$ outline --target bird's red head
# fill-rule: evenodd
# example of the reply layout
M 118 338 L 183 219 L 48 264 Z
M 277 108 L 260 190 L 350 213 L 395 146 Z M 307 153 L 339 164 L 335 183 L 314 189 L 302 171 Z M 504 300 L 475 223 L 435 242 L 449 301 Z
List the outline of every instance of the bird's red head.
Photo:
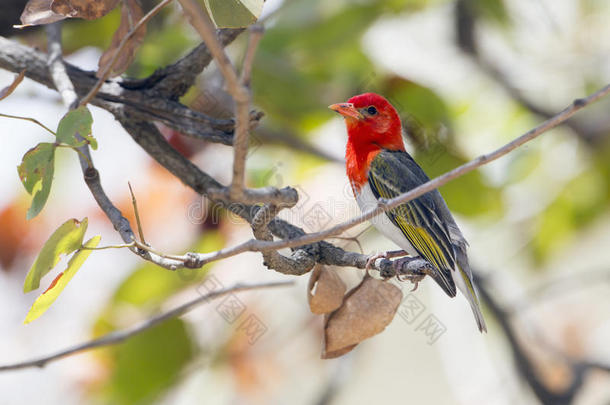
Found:
M 400 118 L 394 107 L 383 97 L 374 93 L 364 93 L 351 98 L 345 103 L 334 104 L 328 107 L 344 116 L 348 132 L 349 142 L 354 146 L 367 149 L 372 148 L 396 150 L 404 150 L 404 145 L 401 132 L 401 123 Z
M 365 93 L 351 98 L 345 103 L 332 104 L 329 108 L 341 114 L 345 119 L 348 135 L 348 140 L 346 148 L 346 171 L 355 194 L 366 183 L 369 168 L 372 161 L 382 149 L 395 150 L 405 150 L 401 130 L 401 122 L 398 114 L 392 105 L 383 97 L 374 93 Z

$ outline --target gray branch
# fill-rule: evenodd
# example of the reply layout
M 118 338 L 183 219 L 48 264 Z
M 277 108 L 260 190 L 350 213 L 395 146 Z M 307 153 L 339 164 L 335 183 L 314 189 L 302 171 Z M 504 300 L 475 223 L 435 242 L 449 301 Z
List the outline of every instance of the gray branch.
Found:
M 130 88 L 131 81 L 118 78 L 106 81 L 91 102 L 95 105 L 112 113 L 115 117 L 124 110 L 129 110 L 131 114 L 141 120 L 150 121 L 157 121 L 190 137 L 207 141 L 231 145 L 233 140 L 234 123 L 233 119 L 217 119 L 192 110 L 176 101 L 169 99 L 155 90 L 155 87 L 142 87 Z M 0 36 L 0 68 L 17 73 L 25 69 L 27 77 L 52 89 L 57 89 L 47 67 L 47 60 L 46 55 L 7 39 Z M 94 72 L 84 71 L 66 62 L 65 68 L 78 96 L 82 97 L 96 84 L 97 80 Z M 251 127 L 255 127 L 262 115 L 254 113 L 251 117 Z
M 168 66 L 156 70 L 150 77 L 140 80 L 128 80 L 128 86 L 133 89 L 153 88 L 163 96 L 167 98 L 175 101 L 184 94 L 194 84 L 197 77 L 211 61 L 212 57 L 206 45 L 202 43 L 188 54 L 176 62 Z M 225 46 L 231 43 L 244 29 L 241 28 L 237 29 L 221 29 L 217 30 L 217 36 L 221 44 Z
M 282 281 L 257 284 L 238 284 L 232 287 L 216 291 L 200 296 L 164 313 L 159 314 L 131 327 L 122 330 L 109 333 L 93 340 L 64 349 L 53 354 L 26 361 L 10 364 L 0 365 L 0 372 L 4 371 L 35 367 L 43 367 L 48 363 L 78 353 L 101 347 L 111 346 L 122 342 L 167 320 L 181 316 L 200 305 L 203 305 L 228 294 L 243 291 L 266 288 L 272 288 L 292 285 L 293 281 Z
M 135 237 L 129 222 L 109 199 L 102 186 L 98 170 L 93 165 L 93 160 L 90 153 L 89 146 L 85 144 L 79 148 L 80 152 L 79 159 L 85 182 L 99 206 L 113 225 L 125 243 L 130 243 L 134 241 Z M 61 30 L 62 21 L 45 26 L 48 43 L 48 66 L 54 84 L 61 96 L 65 106 L 70 109 L 77 107 L 78 99 L 72 83 L 66 71 L 66 67 L 62 59 Z M 165 258 L 137 248 L 132 246 L 131 250 L 143 258 L 167 269 L 175 269 L 182 266 L 182 262 Z M 82 136 L 76 135 L 82 140 Z

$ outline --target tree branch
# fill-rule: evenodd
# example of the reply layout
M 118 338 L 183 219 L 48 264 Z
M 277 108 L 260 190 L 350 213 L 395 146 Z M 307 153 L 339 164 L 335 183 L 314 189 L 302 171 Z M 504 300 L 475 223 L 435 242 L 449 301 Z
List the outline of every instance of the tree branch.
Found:
M 224 199 L 216 199 L 209 194 L 210 190 L 216 190 L 222 187 L 218 182 L 175 150 L 160 133 L 154 124 L 144 121 L 140 121 L 127 113 L 118 117 L 119 121 L 134 140 L 155 160 L 189 187 L 198 193 L 209 197 L 214 202 L 251 223 L 259 207 L 245 204 L 232 204 Z M 319 242 L 302 248 L 314 256 L 316 262 L 361 268 L 365 267 L 368 257 L 365 255 L 346 251 L 327 242 Z M 278 237 L 286 239 L 296 238 L 306 234 L 303 230 L 283 220 L 275 218 L 269 223 L 269 229 Z M 182 257 L 189 267 L 202 267 L 201 254 L 187 253 Z M 391 271 L 392 261 L 387 260 L 379 262 L 378 268 Z
M 225 80 L 228 92 L 233 98 L 235 105 L 236 126 L 233 146 L 234 150 L 233 171 L 231 184 L 227 192 L 232 202 L 256 202 L 251 194 L 244 199 L 246 158 L 248 146 L 250 105 L 251 101 L 250 92 L 244 81 L 249 81 L 249 76 L 256 48 L 262 34 L 262 29 L 250 30 L 250 40 L 244 64 L 242 81 L 238 77 L 236 70 L 218 39 L 214 30 L 214 24 L 205 10 L 193 0 L 178 0 L 182 6 L 189 22 L 194 27 L 208 47 L 218 66 Z M 290 195 L 288 198 L 281 202 L 287 206 L 294 206 L 297 201 L 290 201 Z M 283 195 L 278 193 L 273 202 Z M 272 201 L 266 198 L 266 202 Z
M 100 89 L 102 85 L 109 77 L 115 64 L 117 61 L 120 54 L 127 44 L 128 42 L 139 29 L 144 25 L 164 7 L 169 4 L 172 0 L 163 0 L 158 4 L 139 20 L 122 39 L 109 62 L 109 63 L 104 66 L 102 70 L 99 78 L 96 83 L 80 102 L 78 106 L 86 106 Z
M 129 222 L 109 199 L 101 184 L 99 173 L 93 163 L 88 144 L 78 147 L 79 159 L 85 182 L 99 206 L 113 225 L 125 243 L 129 244 L 136 239 Z M 66 107 L 70 109 L 77 107 L 77 96 L 62 59 L 61 30 L 61 21 L 45 26 L 49 50 L 48 57 L 48 63 L 51 76 L 55 86 L 58 90 Z M 172 270 L 182 266 L 183 262 L 168 259 L 138 248 L 134 246 L 129 249 L 141 257 L 158 265 Z M 82 136 L 76 135 L 82 140 Z
M 262 252 L 263 260 L 263 264 L 269 268 L 284 274 L 295 275 L 301 275 L 307 273 L 315 266 L 316 262 L 312 255 L 303 249 L 298 249 L 293 251 L 290 257 L 285 256 L 274 250 Z M 268 225 L 277 214 L 280 209 L 272 204 L 267 204 L 258 210 L 252 221 L 252 228 L 254 236 L 258 240 L 273 241 L 272 233 L 268 230 Z
M 32 367 L 43 367 L 48 363 L 68 356 L 73 354 L 82 352 L 97 348 L 118 344 L 159 324 L 167 320 L 181 316 L 200 305 L 204 304 L 228 294 L 243 291 L 266 288 L 272 288 L 292 285 L 293 281 L 283 281 L 281 282 L 272 282 L 256 284 L 237 284 L 232 287 L 216 291 L 200 296 L 177 307 L 169 311 L 157 315 L 151 318 L 126 329 L 109 333 L 93 340 L 64 349 L 55 353 L 30 360 L 11 364 L 0 365 L 0 372 L 4 371 L 20 369 Z
M 91 103 L 108 111 L 117 117 L 125 109 L 129 109 L 132 115 L 146 121 L 157 121 L 190 137 L 207 141 L 231 145 L 233 141 L 234 121 L 230 119 L 221 119 L 213 118 L 190 109 L 176 101 L 170 100 L 161 95 L 153 88 L 130 88 L 132 81 L 119 79 L 110 79 L 103 83 L 99 91 L 91 101 Z M 50 88 L 56 88 L 48 69 L 46 55 L 7 39 L 0 36 L 0 68 L 18 73 L 26 69 L 26 77 L 45 85 Z M 68 63 L 64 63 L 66 71 L 78 96 L 82 96 L 96 84 L 97 80 L 93 72 L 86 72 Z M 254 113 L 251 117 L 250 126 L 256 126 L 262 115 Z
M 132 89 L 152 88 L 161 95 L 171 100 L 176 101 L 187 92 L 188 89 L 194 84 L 196 79 L 206 66 L 212 61 L 212 57 L 206 44 L 202 43 L 185 56 L 174 63 L 165 67 L 158 69 L 149 77 L 145 79 L 126 79 L 126 86 Z M 217 30 L 216 34 L 223 47 L 231 43 L 245 29 L 241 28 L 234 29 L 230 28 Z
M 239 245 L 216 252 L 208 253 L 189 254 L 187 263 L 191 265 L 207 263 L 247 251 L 266 251 L 289 247 L 298 247 L 307 251 L 320 263 L 364 268 L 367 256 L 344 250 L 322 240 L 341 233 L 352 227 L 429 191 L 480 166 L 498 158 L 563 122 L 577 111 L 606 95 L 610 92 L 609 85 L 586 98 L 577 100 L 565 110 L 513 141 L 488 155 L 484 155 L 392 200 L 385 202 L 355 218 L 318 233 L 306 234 L 299 228 L 276 218 L 269 223 L 269 229 L 276 236 L 284 240 L 277 241 L 251 240 Z M 169 145 L 150 121 L 150 116 L 144 119 L 141 111 L 128 104 L 118 106 L 106 96 L 99 102 L 106 108 L 113 112 L 131 136 L 156 160 L 195 191 L 203 195 L 210 196 L 216 202 L 250 222 L 259 207 L 242 204 L 231 204 L 213 193 L 224 188 L 219 183 L 201 170 Z M 28 77 L 54 88 L 46 69 L 40 69 L 40 58 L 37 53 L 0 37 L 0 66 L 16 72 L 28 67 Z M 76 78 L 78 84 L 90 79 L 87 74 L 67 64 L 66 69 L 71 78 Z M 392 261 L 380 262 L 376 269 L 393 268 Z M 132 91 L 138 99 L 146 96 L 145 92 Z M 120 87 L 117 81 L 112 81 L 108 86 Z M 100 100 L 101 92 L 93 100 Z M 28 66 L 25 61 L 32 62 Z M 79 87 L 75 84 L 77 92 Z
M 525 143 L 560 124 L 581 109 L 610 93 L 610 84 L 584 99 L 575 100 L 571 105 L 550 119 L 493 152 L 479 157 L 414 189 L 391 200 L 379 203 L 376 207 L 352 219 L 320 232 L 307 234 L 301 229 L 280 219 L 273 219 L 268 225 L 272 233 L 284 240 L 274 241 L 252 239 L 235 246 L 208 253 L 189 253 L 183 256 L 194 267 L 249 251 L 269 251 L 289 247 L 303 249 L 319 263 L 326 264 L 364 268 L 368 257 L 364 255 L 344 250 L 322 240 L 341 233 L 363 222 L 440 186 L 506 154 Z M 156 160 L 198 193 L 205 195 L 251 223 L 259 207 L 242 204 L 230 204 L 228 200 L 213 193 L 219 186 L 218 182 L 202 171 L 173 149 L 151 124 L 144 122 L 137 122 L 127 117 L 120 121 L 133 138 Z M 397 264 L 393 261 L 385 259 L 376 262 L 374 268 L 386 276 L 394 274 L 417 275 L 425 269 L 425 263 L 412 263 L 404 262 Z
M 534 139 L 568 119 L 578 111 L 610 93 L 610 84 L 606 86 L 585 98 L 575 100 L 572 104 L 556 115 L 510 142 L 488 154 L 482 155 L 413 189 L 390 200 L 378 202 L 375 207 L 349 220 L 317 233 L 304 234 L 295 238 L 278 241 L 259 241 L 252 239 L 241 244 L 215 252 L 198 255 L 201 262 L 206 263 L 248 251 L 263 251 L 299 247 L 321 241 L 332 236 L 338 235 L 355 226 L 403 204 L 443 185 L 450 181 L 474 170 L 507 154 L 522 145 Z

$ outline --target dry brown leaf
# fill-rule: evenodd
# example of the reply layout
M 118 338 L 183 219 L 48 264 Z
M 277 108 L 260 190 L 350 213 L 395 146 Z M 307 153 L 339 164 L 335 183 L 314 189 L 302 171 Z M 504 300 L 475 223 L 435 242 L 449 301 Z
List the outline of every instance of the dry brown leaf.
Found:
M 326 344 L 321 355 L 322 360 L 323 359 L 331 359 L 340 357 L 353 350 L 357 345 L 358 344 L 353 344 L 353 345 L 334 351 L 330 352 L 326 351 Z
M 358 344 L 354 344 L 337 350 L 331 351 L 327 351 L 326 337 L 326 333 L 324 333 L 323 338 L 323 347 L 321 355 L 321 359 L 331 359 L 340 357 L 353 350 Z M 324 325 L 326 326 L 328 323 L 329 317 L 333 314 L 325 314 L 324 319 Z
M 0 100 L 1 100 L 9 96 L 16 88 L 21 82 L 23 79 L 25 75 L 26 70 L 22 70 L 15 78 L 12 83 L 8 86 L 0 90 Z
M 402 299 L 402 293 L 399 288 L 390 283 L 369 277 L 365 277 L 361 283 L 347 294 L 341 307 L 326 318 L 324 345 L 322 357 L 327 359 L 329 355 L 341 355 L 348 351 L 360 342 L 381 332 L 391 322 Z
M 139 3 L 135 0 L 127 0 L 123 2 L 121 9 L 121 21 L 119 26 L 113 36 L 111 44 L 107 50 L 101 55 L 98 65 L 99 67 L 96 75 L 99 79 L 102 75 L 102 72 L 111 61 L 122 40 L 136 23 L 143 17 L 144 13 Z M 146 26 L 144 23 L 126 43 L 111 70 L 110 77 L 114 77 L 120 75 L 127 69 L 134 59 L 136 51 L 141 44 L 146 34 Z
M 55 13 L 72 18 L 81 18 L 89 20 L 99 19 L 115 8 L 120 0 L 51 0 L 51 10 Z
M 66 17 L 60 14 L 55 13 L 51 8 L 52 0 L 29 0 L 22 13 L 20 19 L 23 25 L 14 27 L 21 28 L 28 26 L 51 23 L 65 19 Z
M 330 267 L 317 264 L 311 274 L 308 286 L 308 300 L 311 312 L 315 314 L 321 314 L 330 313 L 341 306 L 346 290 L 346 286 L 336 273 L 336 271 Z

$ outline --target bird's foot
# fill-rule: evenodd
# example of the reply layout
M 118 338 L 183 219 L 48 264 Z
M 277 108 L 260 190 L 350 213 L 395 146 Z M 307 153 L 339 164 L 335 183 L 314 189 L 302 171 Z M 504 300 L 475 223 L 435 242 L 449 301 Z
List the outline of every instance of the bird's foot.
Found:
M 414 286 L 410 292 L 416 291 L 418 287 L 420 282 L 425 278 L 426 274 L 418 272 L 416 273 L 412 272 L 408 273 L 402 273 L 401 270 L 404 264 L 411 262 L 415 258 L 411 257 L 404 257 L 395 261 L 394 264 L 396 271 L 396 276 L 399 281 L 410 281 Z
M 369 256 L 366 264 L 365 269 L 368 270 L 373 268 L 376 260 L 382 258 L 387 259 L 409 255 L 406 251 L 402 250 L 395 250 L 397 251 L 392 251 L 378 252 Z
M 376 260 L 382 258 L 387 258 L 387 252 L 376 252 L 378 253 L 371 254 L 368 258 L 365 266 L 365 270 L 369 271 L 368 270 L 373 268 Z
M 413 284 L 414 284 L 413 288 L 410 291 L 412 292 L 417 290 L 420 282 L 424 279 L 425 275 L 418 275 L 420 274 L 415 275 L 411 274 L 407 275 L 401 275 L 399 274 L 396 276 L 399 281 L 409 281 Z

